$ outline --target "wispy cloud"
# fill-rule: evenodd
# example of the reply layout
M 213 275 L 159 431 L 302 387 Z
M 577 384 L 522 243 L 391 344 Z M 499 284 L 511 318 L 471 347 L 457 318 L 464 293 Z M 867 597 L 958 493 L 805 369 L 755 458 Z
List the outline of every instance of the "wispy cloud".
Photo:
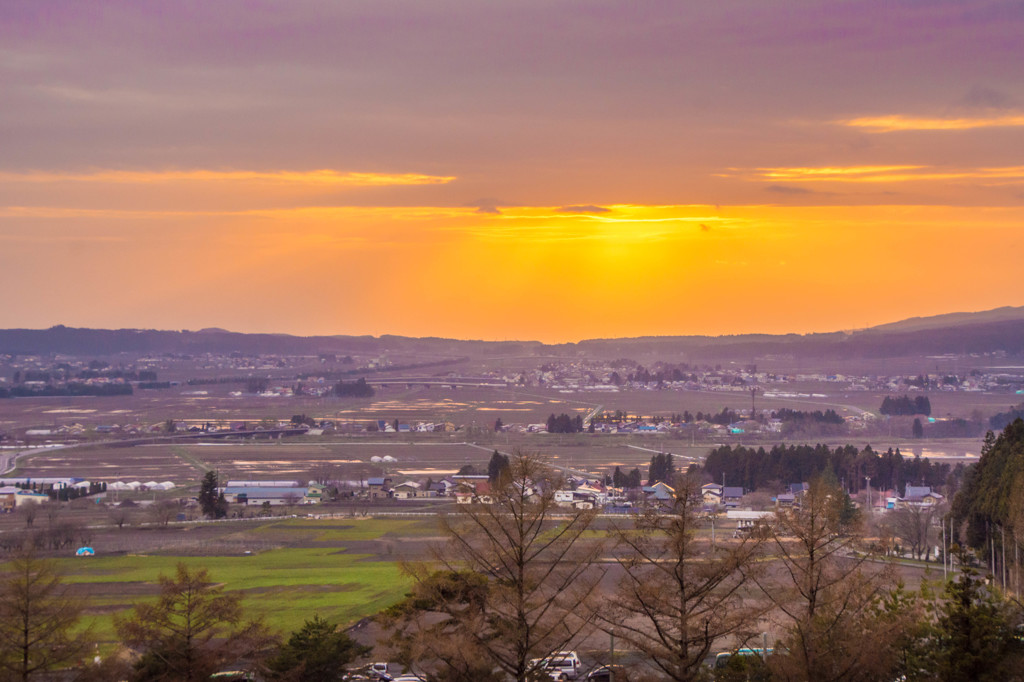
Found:
M 909 165 L 874 166 L 866 165 L 842 167 L 779 167 L 748 169 L 732 169 L 727 173 L 719 174 L 720 177 L 731 177 L 772 183 L 787 182 L 792 183 L 825 182 L 861 183 L 879 183 L 970 180 L 995 184 L 1016 183 L 1024 181 L 1024 166 L 947 169 L 929 166 Z M 793 194 L 801 192 L 799 188 L 773 184 L 767 190 Z
M 468 227 L 470 233 L 484 239 L 536 243 L 561 242 L 571 241 L 600 243 L 616 248 L 623 243 L 638 244 L 685 238 L 695 227 L 704 232 L 710 231 L 711 226 L 733 228 L 748 222 L 742 218 L 726 218 L 712 213 L 707 205 L 641 205 L 623 204 L 604 207 L 603 211 L 564 211 L 564 207 L 517 206 L 503 208 L 502 215 Z M 451 228 L 465 232 L 466 225 Z
M 898 165 L 882 166 L 873 166 L 821 167 L 780 167 L 756 169 L 756 173 L 764 180 L 783 180 L 788 181 L 829 179 L 856 179 L 874 177 L 899 172 L 920 170 L 923 166 L 905 165 Z
M 593 205 L 574 205 L 570 206 L 564 206 L 556 209 L 557 212 L 562 213 L 583 214 L 606 213 L 610 212 L 609 208 Z
M 866 130 L 873 133 L 882 133 L 906 131 L 952 131 L 999 127 L 1024 127 L 1024 115 L 1016 114 L 997 116 L 942 118 L 918 117 L 899 115 L 891 115 L 871 117 L 863 117 L 839 121 L 842 125 Z
M 455 180 L 455 176 L 442 176 L 412 173 L 343 172 L 327 169 L 308 171 L 269 171 L 231 170 L 227 171 L 195 169 L 191 170 L 146 171 L 100 170 L 84 173 L 64 173 L 54 172 L 0 173 L 0 182 L 19 183 L 87 183 L 136 185 L 147 185 L 181 183 L 239 183 L 329 187 L 368 187 L 447 184 Z
M 764 187 L 765 191 L 786 195 L 797 195 L 820 194 L 822 193 L 820 192 L 803 187 L 775 184 Z

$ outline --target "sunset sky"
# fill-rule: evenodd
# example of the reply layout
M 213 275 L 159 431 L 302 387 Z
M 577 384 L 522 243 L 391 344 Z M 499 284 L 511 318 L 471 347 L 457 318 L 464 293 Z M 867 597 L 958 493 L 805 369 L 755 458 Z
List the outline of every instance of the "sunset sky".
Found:
M 794 0 L 605 2 L 600 0 L 344 0 L 117 2 L 0 2 L 0 327 L 205 328 L 298 334 L 378 334 L 556 341 L 647 335 L 810 332 L 858 328 L 914 316 L 1024 304 L 1024 2 Z

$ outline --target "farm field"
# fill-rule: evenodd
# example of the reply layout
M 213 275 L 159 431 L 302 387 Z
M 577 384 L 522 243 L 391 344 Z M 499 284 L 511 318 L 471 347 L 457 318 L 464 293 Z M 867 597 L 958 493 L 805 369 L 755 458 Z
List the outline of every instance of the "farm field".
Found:
M 775 441 L 733 438 L 718 443 L 690 441 L 665 435 L 545 434 L 485 434 L 480 442 L 470 443 L 454 440 L 463 434 L 379 434 L 373 438 L 307 437 L 268 441 L 220 441 L 209 443 L 191 441 L 126 448 L 100 444 L 39 451 L 21 459 L 13 475 L 37 478 L 75 476 L 94 481 L 171 481 L 177 486 L 195 486 L 207 470 L 216 470 L 221 479 L 294 479 L 302 481 L 328 476 L 333 480 L 358 482 L 374 476 L 388 475 L 393 478 L 436 479 L 455 473 L 466 464 L 484 468 L 494 449 L 506 453 L 518 450 L 540 453 L 558 467 L 599 476 L 620 466 L 624 469 L 639 467 L 644 473 L 652 455 L 662 452 L 676 454 L 679 467 L 702 461 L 711 448 L 724 444 L 772 447 Z M 956 460 L 978 455 L 981 439 L 912 439 L 876 435 L 852 434 L 815 440 L 834 447 L 847 444 L 877 449 L 898 448 L 905 454 Z M 374 463 L 371 457 L 394 457 L 394 463 Z
M 56 559 L 74 593 L 85 601 L 87 619 L 103 641 L 114 641 L 112 615 L 124 612 L 138 601 L 156 597 L 158 575 L 173 576 L 177 563 L 208 569 L 211 578 L 230 592 L 241 594 L 247 616 L 261 616 L 275 630 L 289 633 L 315 614 L 347 625 L 375 613 L 402 597 L 409 581 L 399 569 L 399 562 L 425 553 L 426 545 L 437 540 L 435 519 L 278 519 L 261 522 L 204 524 L 195 529 L 217 526 L 213 533 L 199 533 L 188 539 L 189 531 L 180 529 L 157 530 L 113 529 L 96 537 L 97 557 Z M 118 535 L 138 538 L 145 535 L 149 551 L 105 553 L 106 546 Z
M 401 385 L 376 386 L 376 395 L 370 399 L 301 396 L 273 397 L 231 394 L 235 385 L 202 387 L 198 396 L 194 387 L 179 387 L 163 390 L 140 390 L 131 396 L 99 397 L 24 398 L 0 400 L 0 428 L 31 427 L 49 428 L 76 423 L 91 427 L 103 424 L 136 424 L 155 427 L 169 419 L 188 424 L 277 421 L 302 413 L 319 419 L 364 422 L 397 419 L 406 423 L 450 421 L 468 427 L 488 427 L 499 417 L 507 424 L 543 423 L 551 413 L 584 414 L 596 408 L 611 412 L 619 410 L 632 414 L 668 416 L 673 413 L 719 412 L 723 408 L 748 411 L 752 400 L 747 390 L 695 391 L 667 390 L 627 390 L 609 393 L 584 391 L 566 392 L 541 388 L 517 389 L 478 387 L 445 388 Z M 847 390 L 843 384 L 800 382 L 770 388 L 755 398 L 758 410 L 783 408 L 808 410 L 832 408 L 845 415 L 878 410 L 885 393 Z M 1013 394 L 930 391 L 934 416 L 969 417 L 976 409 L 987 416 L 1021 401 Z M 805 395 L 780 397 L 782 393 Z
M 461 427 L 456 433 L 366 433 L 292 437 L 274 441 L 220 441 L 201 443 L 192 439 L 123 448 L 110 441 L 30 454 L 9 475 L 39 477 L 74 476 L 97 481 L 170 481 L 179 486 L 194 486 L 207 470 L 216 470 L 222 480 L 271 478 L 278 479 L 359 481 L 374 476 L 438 478 L 469 464 L 484 465 L 493 450 L 538 452 L 560 467 L 599 475 L 619 466 L 644 470 L 654 452 L 672 452 L 681 466 L 700 461 L 712 447 L 725 444 L 770 447 L 781 440 L 773 437 L 657 435 L 495 433 L 492 426 L 499 417 L 504 424 L 541 424 L 552 414 L 586 415 L 594 411 L 635 415 L 708 414 L 727 408 L 745 414 L 753 402 L 758 410 L 834 410 L 843 417 L 877 412 L 886 393 L 850 390 L 846 383 L 800 380 L 766 387 L 753 398 L 745 387 L 697 391 L 633 389 L 611 392 L 557 390 L 549 387 L 505 388 L 416 383 L 380 384 L 396 378 L 385 371 L 368 379 L 377 393 L 370 399 L 239 394 L 239 384 L 182 385 L 163 390 L 138 389 L 133 396 L 0 399 L 0 431 L 13 427 L 55 429 L 62 426 L 83 425 L 87 434 L 78 437 L 100 441 L 104 436 L 91 430 L 100 425 L 131 425 L 140 431 L 131 437 L 143 437 L 169 420 L 187 425 L 276 424 L 297 415 L 363 425 L 378 420 L 411 424 L 448 421 Z M 850 444 L 882 450 L 898 446 L 905 454 L 958 459 L 979 453 L 982 439 L 910 439 L 911 420 L 875 421 L 868 431 L 851 430 L 847 436 L 792 438 L 791 443 L 824 442 L 832 446 Z M 1020 402 L 1020 396 L 1004 392 L 929 391 L 933 416 L 983 420 Z M 759 368 L 802 373 L 966 371 L 942 359 L 833 363 L 818 367 L 798 362 L 788 368 L 763 361 Z M 543 358 L 487 358 L 457 368 L 469 375 L 502 366 L 511 375 L 537 365 Z M 369 460 L 386 455 L 398 461 L 385 467 Z M 290 387 L 289 380 L 270 380 Z

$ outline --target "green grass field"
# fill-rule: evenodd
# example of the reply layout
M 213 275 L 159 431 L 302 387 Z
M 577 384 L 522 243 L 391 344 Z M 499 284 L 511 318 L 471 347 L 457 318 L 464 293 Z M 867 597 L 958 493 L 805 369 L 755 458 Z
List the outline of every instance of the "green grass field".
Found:
M 287 538 L 291 545 L 248 555 L 216 556 L 216 542 L 209 549 L 210 556 L 176 556 L 172 554 L 134 555 L 59 559 L 55 561 L 74 591 L 85 599 L 88 618 L 100 640 L 114 640 L 112 615 L 126 612 L 134 603 L 155 598 L 159 575 L 173 576 L 180 561 L 192 568 L 207 568 L 211 580 L 242 596 L 245 613 L 250 617 L 262 616 L 270 627 L 286 634 L 298 628 L 313 615 L 346 624 L 374 614 L 402 597 L 411 581 L 401 573 L 399 562 L 381 554 L 365 553 L 366 541 L 420 537 L 436 532 L 434 525 L 420 521 L 377 519 L 351 521 L 294 519 L 269 523 L 248 531 L 254 539 Z M 360 543 L 359 553 L 345 549 L 345 542 Z M 303 542 L 326 546 L 303 547 Z

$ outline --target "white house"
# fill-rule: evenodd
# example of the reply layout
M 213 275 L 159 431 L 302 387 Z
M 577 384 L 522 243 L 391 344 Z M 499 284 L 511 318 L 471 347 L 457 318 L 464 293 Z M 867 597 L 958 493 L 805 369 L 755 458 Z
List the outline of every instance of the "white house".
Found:
M 407 481 L 396 485 L 392 488 L 392 496 L 396 499 L 411 499 L 426 496 L 420 483 L 413 481 Z

